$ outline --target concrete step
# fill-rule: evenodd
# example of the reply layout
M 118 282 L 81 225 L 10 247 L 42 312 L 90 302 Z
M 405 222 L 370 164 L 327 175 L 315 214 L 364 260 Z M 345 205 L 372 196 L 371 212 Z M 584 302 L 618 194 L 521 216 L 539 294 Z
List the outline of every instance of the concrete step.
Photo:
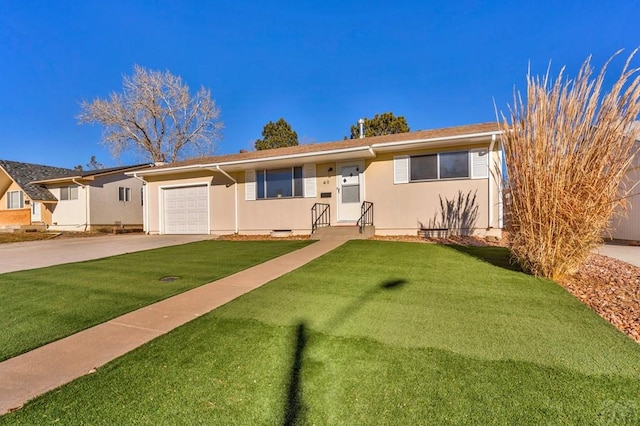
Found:
M 359 227 L 354 225 L 349 226 L 334 226 L 320 227 L 312 234 L 310 238 L 316 240 L 342 240 L 363 239 L 367 239 L 373 237 L 375 233 L 375 226 L 368 226 L 364 228 L 362 233 L 359 232 Z

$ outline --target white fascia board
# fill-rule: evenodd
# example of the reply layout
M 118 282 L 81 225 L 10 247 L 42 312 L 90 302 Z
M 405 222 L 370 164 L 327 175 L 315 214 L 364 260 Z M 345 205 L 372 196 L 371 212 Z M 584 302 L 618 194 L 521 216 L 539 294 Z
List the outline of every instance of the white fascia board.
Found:
M 207 163 L 176 167 L 172 167 L 159 169 L 149 169 L 125 173 L 128 175 L 136 174 L 140 176 L 155 174 L 163 174 L 187 171 L 195 171 L 205 169 L 223 172 L 222 167 L 228 167 L 250 165 L 256 165 L 261 163 L 270 162 L 309 159 L 316 157 L 322 158 L 328 156 L 346 154 L 362 153 L 367 157 L 375 157 L 375 153 L 369 145 L 349 148 L 324 151 L 316 151 L 297 154 L 286 155 L 258 158 L 243 160 L 214 163 Z
M 503 131 L 493 131 L 489 132 L 477 133 L 434 138 L 418 139 L 394 142 L 382 143 L 370 145 L 373 150 L 389 151 L 395 148 L 410 148 L 413 146 L 421 144 L 435 144 L 445 142 L 458 142 L 463 143 L 470 139 L 490 138 L 496 135 L 501 135 Z
M 317 151 L 297 154 L 268 157 L 253 159 L 219 163 L 215 166 L 225 167 L 223 166 L 230 166 L 268 162 L 287 160 L 302 159 L 312 157 L 320 157 L 343 154 L 361 152 L 368 153 L 370 157 L 376 155 L 370 150 L 370 146 L 360 146 L 351 148 L 339 149 L 324 151 Z

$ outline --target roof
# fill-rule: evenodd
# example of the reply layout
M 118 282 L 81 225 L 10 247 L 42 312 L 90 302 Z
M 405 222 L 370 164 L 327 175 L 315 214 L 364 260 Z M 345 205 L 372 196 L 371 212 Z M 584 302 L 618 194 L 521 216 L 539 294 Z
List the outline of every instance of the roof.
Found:
M 31 182 L 44 179 L 49 179 L 78 174 L 75 170 L 63 168 L 42 165 L 4 160 L 0 160 L 0 166 L 22 189 L 30 199 L 41 201 L 56 201 L 57 199 L 43 186 L 31 183 Z
M 150 167 L 154 164 L 146 163 L 142 163 L 142 164 L 123 166 L 85 171 L 72 170 L 72 174 L 55 177 L 32 180 L 32 183 L 44 184 L 49 183 L 60 183 L 65 181 L 78 180 L 92 180 L 100 176 L 116 173 L 120 173 L 130 171 L 134 171 Z
M 353 152 L 353 155 L 368 155 L 374 149 L 390 148 L 396 146 L 399 150 L 401 145 L 409 146 L 421 143 L 428 142 L 453 140 L 465 138 L 471 139 L 475 137 L 489 138 L 491 134 L 500 133 L 499 124 L 494 122 L 458 126 L 363 138 L 302 145 L 241 153 L 207 157 L 201 157 L 154 167 L 139 174 L 149 173 L 160 173 L 164 170 L 183 169 L 189 169 L 206 165 L 212 165 L 219 166 L 246 163 L 251 163 L 290 157 L 305 157 L 322 158 L 330 161 L 338 153 Z

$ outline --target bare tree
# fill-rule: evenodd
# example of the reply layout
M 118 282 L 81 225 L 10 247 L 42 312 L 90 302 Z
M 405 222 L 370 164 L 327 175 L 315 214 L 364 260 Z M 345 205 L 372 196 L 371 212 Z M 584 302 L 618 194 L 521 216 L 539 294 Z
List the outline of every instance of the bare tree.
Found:
M 144 158 L 157 162 L 173 162 L 180 159 L 211 154 L 220 135 L 223 125 L 219 119 L 220 111 L 211 97 L 210 90 L 203 87 L 192 97 L 189 88 L 179 76 L 175 76 L 168 71 L 162 72 L 149 70 L 135 64 L 133 76 L 123 76 L 123 93 L 112 92 L 109 99 L 96 99 L 91 102 L 81 101 L 81 111 L 77 117 L 80 124 L 98 123 L 104 126 L 102 141 L 116 158 L 126 151 L 133 149 Z
M 634 156 L 634 142 L 640 135 L 640 127 L 634 124 L 640 112 L 640 69 L 629 67 L 634 51 L 608 93 L 601 96 L 607 64 L 594 79 L 589 58 L 585 61 L 574 80 L 565 80 L 562 71 L 554 83 L 547 74 L 543 79 L 528 75 L 526 102 L 517 93 L 508 120 L 503 117 L 504 145 L 507 176 L 507 202 L 510 212 L 508 228 L 512 253 L 523 268 L 537 275 L 557 279 L 576 270 L 585 260 L 591 250 L 600 243 L 618 206 L 624 207 L 625 199 L 620 197 L 620 187 L 624 188 L 624 175 Z

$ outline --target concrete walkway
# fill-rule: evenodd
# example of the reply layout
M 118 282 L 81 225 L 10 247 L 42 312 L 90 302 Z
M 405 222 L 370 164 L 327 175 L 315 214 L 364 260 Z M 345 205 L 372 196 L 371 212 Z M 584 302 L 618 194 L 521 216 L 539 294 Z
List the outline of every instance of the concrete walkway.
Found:
M 311 261 L 343 244 L 343 241 L 320 241 L 277 258 L 130 313 L 0 363 L 0 415 L 22 406 L 26 401 L 89 373 L 112 360 L 242 295 Z
M 640 246 L 634 246 L 612 243 L 608 243 L 600 246 L 595 250 L 598 254 L 617 259 L 639 267 L 640 267 Z
M 213 238 L 208 235 L 124 235 L 109 235 L 93 237 L 58 239 L 54 238 L 48 240 L 0 244 L 0 273 L 12 272 L 21 270 L 38 268 L 67 263 L 83 261 L 139 251 L 146 250 L 204 240 Z

